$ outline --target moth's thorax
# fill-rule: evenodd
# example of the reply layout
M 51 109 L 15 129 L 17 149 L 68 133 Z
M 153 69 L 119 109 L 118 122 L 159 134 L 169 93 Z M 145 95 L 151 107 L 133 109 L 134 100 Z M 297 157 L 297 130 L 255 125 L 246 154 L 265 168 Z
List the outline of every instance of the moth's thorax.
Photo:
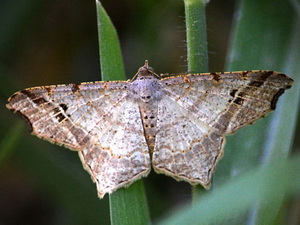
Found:
M 148 102 L 155 101 L 159 100 L 162 96 L 162 90 L 161 86 L 160 81 L 159 79 L 152 75 L 146 75 L 144 76 L 138 76 L 137 79 L 132 82 L 131 88 L 133 96 L 135 99 L 143 102 Z
M 163 88 L 161 83 L 159 79 L 155 76 L 152 68 L 148 66 L 148 62 L 146 61 L 144 66 L 140 67 L 136 75 L 137 78 L 131 82 L 130 90 L 131 90 L 129 97 L 135 99 L 138 104 L 142 122 L 144 134 L 147 144 L 151 153 L 154 149 L 155 140 L 157 132 L 157 126 L 158 104 L 159 100 L 163 97 Z
M 133 95 L 135 99 L 136 99 L 138 103 L 144 130 L 144 134 L 150 151 L 153 151 L 155 141 L 155 137 L 157 132 L 157 120 L 158 102 L 161 98 L 163 94 L 162 88 L 160 82 L 160 80 L 151 74 L 145 75 L 139 75 L 136 80 L 133 81 L 131 86 Z

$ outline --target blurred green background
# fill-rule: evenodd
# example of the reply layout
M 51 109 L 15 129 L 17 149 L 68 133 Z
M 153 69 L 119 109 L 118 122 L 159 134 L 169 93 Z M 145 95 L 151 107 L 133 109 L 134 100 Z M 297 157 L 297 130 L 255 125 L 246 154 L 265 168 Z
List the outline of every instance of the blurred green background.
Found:
M 100 80 L 100 73 L 95 1 L 72 0 L 51 1 L 33 0 L 1 0 L 0 5 L 0 79 L 1 83 L 0 96 L 1 113 L 0 120 L 0 224 L 109 224 L 108 196 L 101 200 L 97 199 L 96 188 L 89 176 L 82 168 L 81 163 L 76 153 L 41 140 L 29 134 L 29 130 L 20 119 L 4 108 L 7 98 L 16 91 L 29 87 L 42 85 L 72 83 Z M 158 73 L 181 73 L 187 71 L 184 11 L 183 1 L 135 0 L 102 0 L 102 4 L 111 18 L 119 34 L 127 77 L 131 78 L 147 58 Z M 234 13 L 236 1 L 212 0 L 207 9 L 208 42 L 210 71 L 223 71 L 233 18 L 240 16 Z M 191 200 L 190 185 L 165 176 L 152 173 L 144 181 L 149 203 L 151 218 L 158 219 Z M 299 197 L 287 202 L 293 210 L 293 205 L 300 205 Z M 297 138 L 295 146 L 300 146 Z M 299 125 L 296 137 L 299 137 Z M 251 68 L 255 69 L 271 69 L 269 68 Z

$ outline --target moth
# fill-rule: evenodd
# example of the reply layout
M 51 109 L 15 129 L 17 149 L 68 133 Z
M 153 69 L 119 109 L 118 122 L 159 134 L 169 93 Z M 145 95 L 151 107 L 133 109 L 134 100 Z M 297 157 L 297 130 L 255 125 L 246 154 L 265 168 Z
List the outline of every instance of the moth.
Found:
M 172 177 L 179 181 L 185 181 L 193 185 L 200 184 L 206 188 L 210 187 L 212 174 L 218 161 L 222 155 L 226 135 L 230 134 L 262 117 L 275 108 L 279 97 L 292 86 L 293 80 L 284 74 L 276 72 L 259 70 L 234 72 L 190 74 L 166 77 L 157 75 L 146 61 L 131 80 L 125 81 L 94 82 L 75 84 L 43 86 L 25 89 L 14 94 L 8 99 L 7 108 L 20 115 L 26 120 L 31 128 L 32 134 L 51 142 L 68 148 L 77 151 L 84 167 L 90 174 L 97 187 L 99 197 L 103 198 L 106 193 L 111 193 L 120 188 L 128 186 L 135 181 L 148 175 L 152 167 L 155 171 Z

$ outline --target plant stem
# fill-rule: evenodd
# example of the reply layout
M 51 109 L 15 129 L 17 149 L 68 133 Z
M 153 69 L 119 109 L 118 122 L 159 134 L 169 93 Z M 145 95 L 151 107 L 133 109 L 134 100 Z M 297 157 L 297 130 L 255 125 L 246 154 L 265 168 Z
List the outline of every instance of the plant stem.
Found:
M 207 45 L 206 22 L 206 17 L 205 10 L 206 2 L 202 0 L 184 0 L 185 9 L 186 27 L 187 54 L 188 70 L 194 73 L 199 72 L 208 72 L 208 54 Z M 199 185 L 192 188 L 193 204 L 197 198 L 198 199 L 202 192 L 203 188 Z
M 202 0 L 184 0 L 185 10 L 186 28 L 187 50 L 187 54 L 188 70 L 192 72 L 208 72 L 208 53 L 207 44 L 206 21 L 206 17 L 205 10 L 206 2 Z

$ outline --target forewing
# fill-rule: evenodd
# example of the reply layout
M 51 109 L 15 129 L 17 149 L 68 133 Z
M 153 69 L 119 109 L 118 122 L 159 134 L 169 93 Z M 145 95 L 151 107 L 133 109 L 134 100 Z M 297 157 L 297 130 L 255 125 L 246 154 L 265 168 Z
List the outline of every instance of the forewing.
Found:
M 158 102 L 158 110 L 157 131 L 156 138 L 152 160 L 153 167 L 156 172 L 168 175 L 178 180 L 183 180 L 193 184 L 201 184 L 207 188 L 210 186 L 211 175 L 219 158 L 222 154 L 223 136 L 218 133 L 212 128 L 200 120 L 193 114 L 166 96 Z
M 253 122 L 275 108 L 277 100 L 284 90 L 290 88 L 292 84 L 292 80 L 285 75 L 270 71 L 249 71 L 247 72 L 238 72 L 219 74 L 215 73 L 211 74 L 189 75 L 166 78 L 161 80 L 164 92 L 164 97 L 159 101 L 158 112 L 157 131 L 152 163 L 154 168 L 157 172 L 169 175 L 179 180 L 184 180 L 192 184 L 201 184 L 207 188 L 209 187 L 212 173 L 218 160 L 222 155 L 224 139 L 224 135 L 233 132 L 241 127 Z
M 246 72 L 236 72 L 219 74 L 215 73 L 209 74 L 190 75 L 167 78 L 161 81 L 164 86 L 165 94 L 182 107 L 189 111 L 197 118 L 204 123 L 222 133 L 231 133 L 243 126 L 247 125 L 260 118 L 270 111 L 275 109 L 279 96 L 287 89 L 291 87 L 293 81 L 285 75 L 271 71 L 248 71 Z
M 127 94 L 125 90 L 118 90 L 113 87 L 117 85 L 122 86 L 122 82 L 98 82 L 96 83 L 85 83 L 78 85 L 72 84 L 68 85 L 48 86 L 29 88 L 16 93 L 8 99 L 7 107 L 22 116 L 29 124 L 32 130 L 32 133 L 51 142 L 62 145 L 74 150 L 78 150 L 82 149 L 90 135 L 94 135 L 98 131 L 106 127 L 111 122 L 106 118 L 111 118 L 117 107 L 125 98 Z
M 137 104 L 128 98 L 127 87 L 130 84 L 126 82 L 98 82 L 96 83 L 85 83 L 78 85 L 73 84 L 69 85 L 51 86 L 37 87 L 23 90 L 14 94 L 8 101 L 7 107 L 16 112 L 26 119 L 29 123 L 32 129 L 32 133 L 47 140 L 74 150 L 78 150 L 83 164 L 97 184 L 98 193 L 101 198 L 106 193 L 110 193 L 120 187 L 128 185 L 137 179 L 148 174 L 150 169 L 150 162 L 147 144 L 143 135 L 143 128 Z

